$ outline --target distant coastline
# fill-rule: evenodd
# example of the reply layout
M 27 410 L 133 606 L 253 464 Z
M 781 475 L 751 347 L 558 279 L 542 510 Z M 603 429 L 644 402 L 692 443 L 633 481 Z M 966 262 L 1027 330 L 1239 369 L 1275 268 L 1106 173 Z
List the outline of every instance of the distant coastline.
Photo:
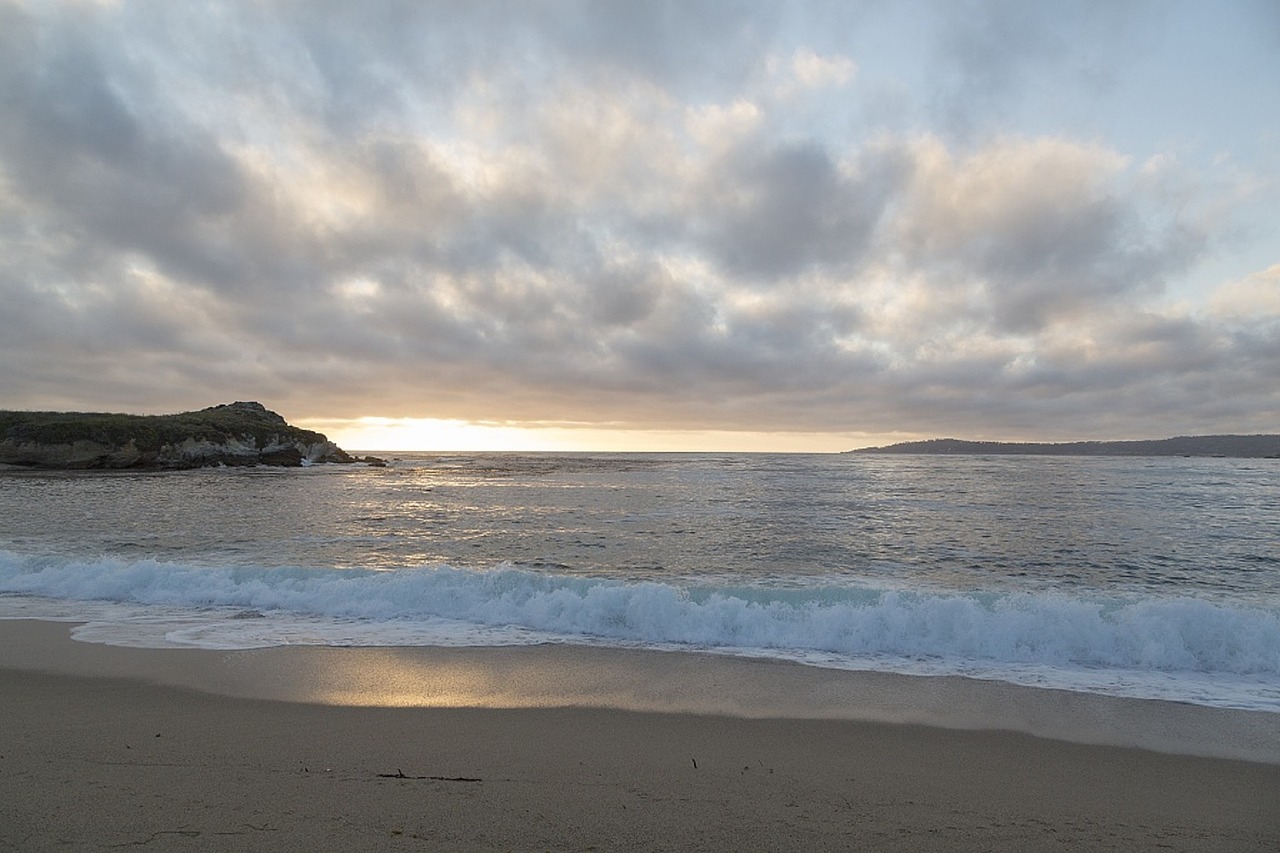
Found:
M 1222 435 L 1182 436 L 1164 439 L 1109 441 L 1084 441 L 1059 443 L 974 441 L 947 438 L 899 443 L 881 447 L 863 448 L 845 452 L 854 454 L 999 455 L 1123 456 L 1171 456 L 1249 458 L 1280 458 L 1280 434 Z

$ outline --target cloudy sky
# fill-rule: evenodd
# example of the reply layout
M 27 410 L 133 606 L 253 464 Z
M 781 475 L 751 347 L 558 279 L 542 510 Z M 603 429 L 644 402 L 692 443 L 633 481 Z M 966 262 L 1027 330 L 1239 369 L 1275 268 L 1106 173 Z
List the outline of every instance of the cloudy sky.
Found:
M 835 449 L 921 437 L 1058 440 L 1280 430 L 1280 5 L 1273 1 L 801 2 L 542 0 L 519 2 L 0 2 L 0 408 L 170 412 L 253 398 L 352 447 L 433 446 Z

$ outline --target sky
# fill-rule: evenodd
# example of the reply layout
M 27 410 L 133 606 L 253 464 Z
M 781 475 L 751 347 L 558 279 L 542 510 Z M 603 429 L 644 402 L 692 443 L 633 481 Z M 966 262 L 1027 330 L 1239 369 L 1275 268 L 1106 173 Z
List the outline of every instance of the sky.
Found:
M 581 0 L 172 3 L 0 0 L 0 409 L 166 413 L 252 399 L 356 449 L 835 450 L 928 437 L 1054 441 L 1280 431 L 1280 5 L 1273 0 L 1041 2 L 990 0 L 786 2 Z

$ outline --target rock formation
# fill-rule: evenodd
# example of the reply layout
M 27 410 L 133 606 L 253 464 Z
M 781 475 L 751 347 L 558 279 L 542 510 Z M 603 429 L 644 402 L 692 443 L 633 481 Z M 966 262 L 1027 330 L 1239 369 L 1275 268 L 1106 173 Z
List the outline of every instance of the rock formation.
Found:
M 256 465 L 291 466 L 327 462 L 348 463 L 357 461 L 320 433 L 289 425 L 282 416 L 255 402 L 237 402 L 179 414 L 154 416 L 121 414 L 0 411 L 0 464 L 53 469 L 180 469 L 219 465 L 235 466 Z

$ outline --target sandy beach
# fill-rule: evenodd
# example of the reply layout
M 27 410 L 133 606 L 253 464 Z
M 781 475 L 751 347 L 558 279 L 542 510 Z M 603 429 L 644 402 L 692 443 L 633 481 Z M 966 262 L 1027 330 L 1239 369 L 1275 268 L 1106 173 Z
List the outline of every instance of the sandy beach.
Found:
M 390 668 L 393 651 L 295 648 L 240 652 L 123 649 L 72 642 L 66 625 L 17 621 L 0 623 L 0 849 L 113 848 L 264 850 L 342 849 L 649 850 L 899 849 L 904 850 L 1084 849 L 1275 850 L 1280 842 L 1280 765 L 1267 747 L 1280 731 L 1272 717 L 1159 703 L 1112 700 L 933 679 L 876 678 L 754 661 L 564 648 L 413 651 Z M 1146 749 L 1099 742 L 1136 739 L 1141 731 L 1164 741 Z M 1235 749 L 1264 760 L 1205 757 Z M 997 731 L 977 723 L 985 712 Z M 1072 735 L 1069 720 L 1086 720 Z

